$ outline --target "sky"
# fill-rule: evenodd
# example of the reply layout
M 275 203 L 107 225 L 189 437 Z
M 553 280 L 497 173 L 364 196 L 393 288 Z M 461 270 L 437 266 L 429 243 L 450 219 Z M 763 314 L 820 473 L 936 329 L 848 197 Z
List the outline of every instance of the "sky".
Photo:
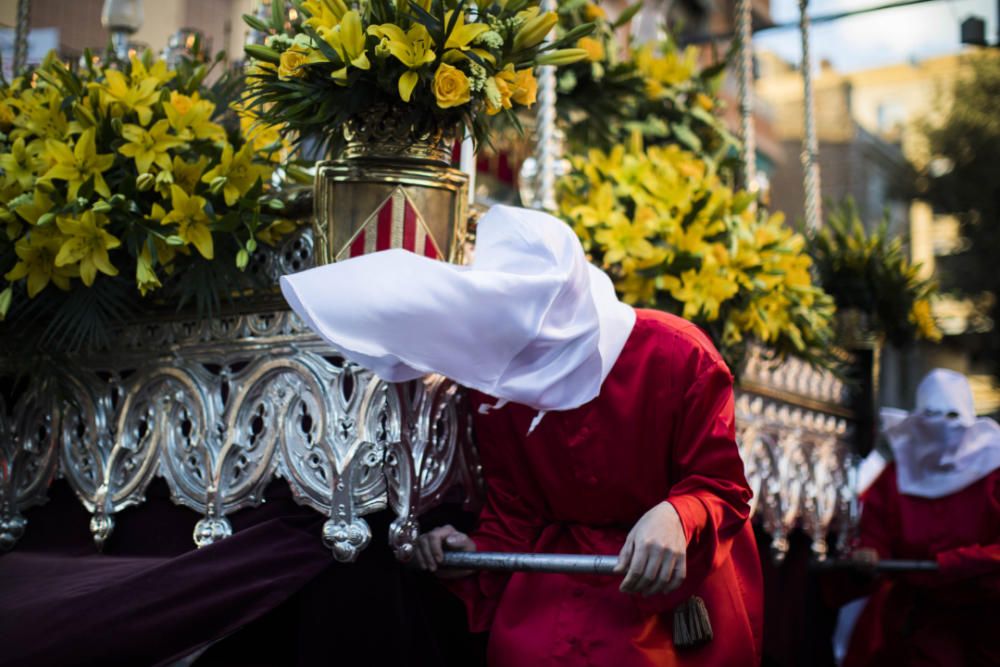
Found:
M 838 71 L 846 72 L 957 52 L 962 48 L 960 41 L 960 23 L 971 14 L 986 19 L 987 42 L 997 44 L 997 0 L 935 0 L 924 4 L 876 12 L 811 26 L 811 45 L 815 67 L 824 58 L 832 62 Z M 775 52 L 790 62 L 798 63 L 801 59 L 799 30 L 786 29 L 761 32 L 754 37 L 755 49 Z M 887 4 L 892 0 L 810 0 L 809 15 L 816 16 Z M 798 20 L 798 0 L 771 0 L 772 19 L 778 24 Z

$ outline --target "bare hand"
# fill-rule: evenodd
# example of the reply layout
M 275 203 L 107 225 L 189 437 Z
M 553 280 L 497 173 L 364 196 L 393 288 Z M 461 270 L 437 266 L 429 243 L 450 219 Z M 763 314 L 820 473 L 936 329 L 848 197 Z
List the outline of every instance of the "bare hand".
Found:
M 469 536 L 459 531 L 450 525 L 443 525 L 419 536 L 415 546 L 415 556 L 418 566 L 422 569 L 432 572 L 437 572 L 439 577 L 449 579 L 464 577 L 472 574 L 472 570 L 459 570 L 445 569 L 438 573 L 438 567 L 444 557 L 444 550 L 472 552 L 476 551 L 476 545 Z
M 671 592 L 679 587 L 686 577 L 686 540 L 680 519 L 674 507 L 668 502 L 661 502 L 644 514 L 631 530 L 619 555 L 615 572 L 627 573 L 620 587 L 621 592 L 648 595 Z

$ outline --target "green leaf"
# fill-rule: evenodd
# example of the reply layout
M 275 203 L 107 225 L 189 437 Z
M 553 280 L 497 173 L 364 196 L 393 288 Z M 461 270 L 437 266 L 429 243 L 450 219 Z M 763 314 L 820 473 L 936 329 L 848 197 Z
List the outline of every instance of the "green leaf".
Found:
M 271 22 L 275 31 L 280 33 L 284 31 L 285 17 L 286 19 L 284 0 L 272 0 L 271 5 Z
M 702 142 L 692 130 L 686 126 L 676 123 L 671 123 L 670 128 L 672 133 L 680 143 L 696 153 L 702 152 Z

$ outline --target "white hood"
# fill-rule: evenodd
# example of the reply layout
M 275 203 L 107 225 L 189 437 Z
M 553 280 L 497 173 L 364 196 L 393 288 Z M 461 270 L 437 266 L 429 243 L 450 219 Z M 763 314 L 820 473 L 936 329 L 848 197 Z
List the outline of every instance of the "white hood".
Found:
M 919 497 L 936 498 L 958 492 L 1000 468 L 1000 425 L 988 418 L 976 418 L 971 390 L 965 375 L 945 369 L 935 369 L 924 378 L 918 387 L 915 411 L 900 419 L 898 411 L 884 411 L 885 433 L 896 459 L 898 487 L 902 493 Z
M 570 227 L 550 215 L 532 210 L 496 205 L 479 221 L 474 261 L 468 266 L 456 266 L 396 249 L 365 255 L 280 278 L 281 289 L 288 303 L 310 328 L 350 360 L 370 369 L 385 381 L 407 381 L 433 371 L 499 399 L 524 404 L 541 411 L 573 409 L 595 398 L 636 322 L 633 309 L 617 300 L 610 278 L 587 262 L 580 244 Z

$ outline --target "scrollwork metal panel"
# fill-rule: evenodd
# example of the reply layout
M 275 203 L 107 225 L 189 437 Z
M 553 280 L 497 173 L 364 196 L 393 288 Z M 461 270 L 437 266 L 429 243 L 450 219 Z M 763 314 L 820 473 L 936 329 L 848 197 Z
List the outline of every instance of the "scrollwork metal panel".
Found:
M 24 532 L 27 522 L 21 513 L 28 508 L 45 502 L 47 488 L 56 471 L 58 462 L 57 448 L 60 414 L 57 405 L 42 383 L 33 383 L 14 404 L 11 413 L 7 411 L 4 402 L 0 398 L 0 548 L 10 549 Z

